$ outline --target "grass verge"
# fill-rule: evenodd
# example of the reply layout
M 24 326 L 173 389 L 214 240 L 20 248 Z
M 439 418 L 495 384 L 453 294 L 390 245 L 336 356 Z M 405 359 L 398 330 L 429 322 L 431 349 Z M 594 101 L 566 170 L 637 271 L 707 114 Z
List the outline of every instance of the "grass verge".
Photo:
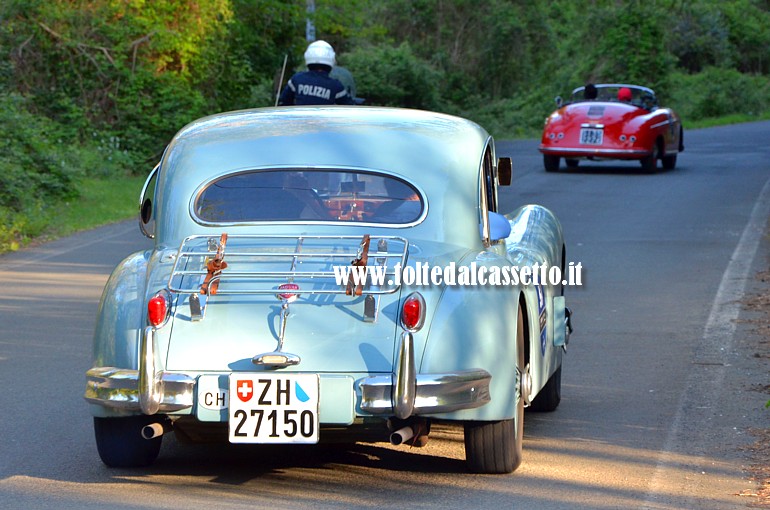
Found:
M 62 237 L 78 231 L 90 229 L 95 227 L 128 219 L 138 214 L 140 193 L 147 176 L 132 176 L 105 179 L 89 178 L 81 181 L 79 198 L 63 203 L 51 218 L 45 230 L 45 235 L 52 237 Z
M 697 129 L 727 125 L 768 120 L 770 120 L 770 111 L 768 111 L 758 115 L 738 114 L 729 115 L 715 118 L 708 118 L 692 121 L 694 120 L 683 119 L 683 125 L 685 129 Z
M 13 214 L 3 211 L 3 225 L 0 229 L 0 252 L 13 251 L 32 243 L 46 241 L 103 225 L 128 219 L 138 214 L 139 195 L 146 176 L 127 176 L 129 177 L 85 178 L 78 183 L 79 197 L 62 202 L 40 204 L 21 213 Z

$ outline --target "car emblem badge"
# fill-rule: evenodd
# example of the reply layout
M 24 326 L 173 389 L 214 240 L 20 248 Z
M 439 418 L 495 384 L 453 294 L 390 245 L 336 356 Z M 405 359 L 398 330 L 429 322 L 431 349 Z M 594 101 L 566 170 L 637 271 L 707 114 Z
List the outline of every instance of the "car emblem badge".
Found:
M 290 303 L 296 300 L 299 296 L 299 294 L 295 292 L 279 292 L 276 296 L 278 299 Z M 291 283 L 285 283 L 278 286 L 278 291 L 296 291 L 300 290 L 299 284 Z

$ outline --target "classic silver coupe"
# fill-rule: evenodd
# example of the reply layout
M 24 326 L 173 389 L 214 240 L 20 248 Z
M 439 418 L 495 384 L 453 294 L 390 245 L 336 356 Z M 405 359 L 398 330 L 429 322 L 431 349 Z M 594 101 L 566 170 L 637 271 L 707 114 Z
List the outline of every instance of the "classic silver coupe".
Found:
M 515 270 L 526 267 L 565 269 L 565 248 L 560 223 L 549 210 L 529 204 L 504 215 L 498 209 L 498 186 L 511 184 L 511 159 L 496 157 L 493 139 L 484 129 L 466 119 L 416 110 L 337 106 L 256 109 L 217 114 L 189 124 L 174 136 L 141 192 L 140 229 L 155 242 L 152 249 L 131 254 L 115 268 L 103 292 L 95 333 L 93 366 L 86 374 L 85 397 L 93 415 L 97 449 L 104 464 L 119 467 L 148 465 L 157 458 L 163 434 L 173 431 L 180 439 L 228 441 L 232 443 L 316 443 L 338 439 L 424 446 L 433 423 L 463 426 L 468 469 L 483 473 L 510 473 L 521 463 L 524 407 L 551 412 L 560 402 L 562 360 L 571 327 L 561 281 L 527 282 Z

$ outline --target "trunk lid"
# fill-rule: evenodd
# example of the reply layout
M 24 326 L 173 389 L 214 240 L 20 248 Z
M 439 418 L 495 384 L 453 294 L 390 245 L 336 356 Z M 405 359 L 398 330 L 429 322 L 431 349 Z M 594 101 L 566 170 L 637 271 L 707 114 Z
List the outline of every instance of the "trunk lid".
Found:
M 179 248 L 168 288 L 178 296 L 174 309 L 166 368 L 170 370 L 219 371 L 246 371 L 261 370 L 251 360 L 257 355 L 278 351 L 299 357 L 299 364 L 284 369 L 306 372 L 370 373 L 391 371 L 397 328 L 400 287 L 386 282 L 393 279 L 394 265 L 406 263 L 408 241 L 398 236 L 263 236 L 258 235 L 204 236 L 187 237 Z M 341 285 L 337 282 L 354 265 L 361 271 L 376 271 L 382 275 L 382 285 L 369 278 L 364 283 L 345 278 L 349 284 Z M 201 313 L 197 312 L 196 299 L 200 302 Z

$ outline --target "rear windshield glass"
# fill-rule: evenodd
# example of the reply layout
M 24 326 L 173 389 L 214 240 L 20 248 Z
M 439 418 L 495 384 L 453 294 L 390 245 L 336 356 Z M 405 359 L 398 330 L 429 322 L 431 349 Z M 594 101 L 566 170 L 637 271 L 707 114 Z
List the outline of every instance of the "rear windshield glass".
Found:
M 402 180 L 388 175 L 346 170 L 311 170 L 283 169 L 252 171 L 229 175 L 211 183 L 198 196 L 194 205 L 194 212 L 201 221 L 209 223 L 223 223 L 269 221 L 332 221 L 404 224 L 413 222 L 421 217 L 424 206 L 423 198 L 414 187 Z

